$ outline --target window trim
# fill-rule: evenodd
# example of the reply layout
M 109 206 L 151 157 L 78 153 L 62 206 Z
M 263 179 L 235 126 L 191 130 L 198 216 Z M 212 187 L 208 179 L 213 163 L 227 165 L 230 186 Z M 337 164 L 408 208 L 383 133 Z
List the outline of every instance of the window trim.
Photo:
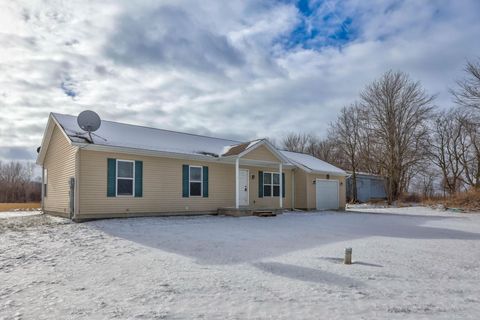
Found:
M 203 166 L 194 166 L 190 165 L 189 168 L 189 197 L 203 197 Z M 200 191 L 200 195 L 192 195 L 191 192 L 191 182 L 198 183 L 200 183 L 201 188 Z M 200 180 L 193 180 L 192 182 L 191 175 L 191 168 L 199 168 L 200 170 Z
M 280 188 L 282 176 L 281 175 L 279 172 L 263 172 L 263 197 L 282 197 Z M 271 188 L 271 192 L 270 196 L 265 196 L 265 185 L 270 186 Z M 266 184 L 265 181 L 265 174 L 270 174 L 271 176 L 271 182 L 270 184 Z M 279 186 L 279 196 L 274 196 L 273 187 L 275 186 Z M 279 182 L 278 184 L 274 184 L 274 182 L 273 175 L 275 174 L 279 175 Z
M 135 162 L 134 160 L 130 160 L 116 159 L 116 173 L 115 171 L 116 177 L 116 182 L 115 189 L 116 197 L 135 197 Z M 118 192 L 118 181 L 119 179 L 126 180 L 132 180 L 132 194 L 130 195 L 119 195 Z M 119 177 L 119 173 L 118 166 L 119 162 L 128 162 L 132 163 L 132 165 L 133 173 L 132 178 L 124 177 Z

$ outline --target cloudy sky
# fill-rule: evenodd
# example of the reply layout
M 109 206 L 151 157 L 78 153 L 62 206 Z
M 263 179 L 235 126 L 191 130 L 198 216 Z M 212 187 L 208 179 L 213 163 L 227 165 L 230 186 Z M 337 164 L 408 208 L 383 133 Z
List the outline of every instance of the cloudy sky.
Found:
M 341 107 L 355 100 L 364 86 L 389 69 L 407 71 L 414 80 L 421 81 L 429 93 L 438 95 L 436 104 L 443 108 L 451 106 L 448 90 L 460 76 L 466 60 L 480 56 L 480 0 L 437 1 L 421 0 L 402 1 L 390 0 L 301 1 L 261 0 L 225 1 L 221 0 L 123 1 L 49 1 L 0 0 L 0 159 L 34 160 L 49 112 L 76 114 L 87 108 L 97 111 L 102 118 L 156 127 L 244 140 L 262 137 L 280 137 L 290 131 L 307 132 L 323 135 Z

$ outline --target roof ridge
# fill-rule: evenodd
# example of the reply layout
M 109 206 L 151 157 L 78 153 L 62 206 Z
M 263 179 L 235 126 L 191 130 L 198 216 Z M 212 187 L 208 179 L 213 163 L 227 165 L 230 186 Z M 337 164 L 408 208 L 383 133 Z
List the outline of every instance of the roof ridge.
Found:
M 297 152 L 295 151 L 283 150 L 283 149 L 279 151 L 281 151 L 293 153 L 304 155 L 310 156 L 320 160 L 322 160 L 308 153 L 302 152 Z
M 151 127 L 143 125 L 139 125 L 126 123 L 117 121 L 100 119 L 103 122 L 108 122 L 117 124 L 130 126 L 143 128 L 162 131 L 188 135 L 206 138 L 221 140 L 232 142 L 240 144 L 245 142 L 240 141 L 222 138 L 203 135 L 192 133 L 178 131 L 166 129 Z M 51 112 L 53 116 L 57 115 L 74 117 L 76 118 L 78 117 L 70 114 L 56 113 Z
M 235 147 L 236 146 L 245 144 L 249 144 L 253 142 L 259 142 L 267 139 L 263 138 L 260 138 L 258 139 L 254 139 L 242 142 L 239 143 L 235 145 L 231 145 L 231 147 Z

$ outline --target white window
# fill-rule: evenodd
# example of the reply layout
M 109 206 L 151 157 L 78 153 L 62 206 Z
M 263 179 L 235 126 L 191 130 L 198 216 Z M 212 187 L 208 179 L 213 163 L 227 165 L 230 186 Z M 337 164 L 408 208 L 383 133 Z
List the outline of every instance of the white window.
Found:
M 203 171 L 201 166 L 190 166 L 189 169 L 189 182 L 190 196 L 200 196 L 202 195 L 203 187 L 202 185 Z
M 280 196 L 280 177 L 279 173 L 265 172 L 264 174 L 264 178 L 263 185 L 264 191 L 263 193 L 264 197 L 268 197 L 272 196 L 276 197 Z
M 116 186 L 117 196 L 134 196 L 134 178 L 135 176 L 134 161 L 126 160 L 117 160 L 116 177 Z

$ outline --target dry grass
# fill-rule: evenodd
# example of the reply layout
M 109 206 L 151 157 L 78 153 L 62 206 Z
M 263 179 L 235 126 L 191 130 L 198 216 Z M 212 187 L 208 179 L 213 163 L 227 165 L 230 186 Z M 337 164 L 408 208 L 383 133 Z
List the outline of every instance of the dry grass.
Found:
M 27 211 L 30 210 L 35 210 L 40 208 L 41 207 L 40 203 L 0 203 L 0 212 L 5 211 L 25 210 Z
M 446 208 L 456 208 L 472 212 L 474 211 L 479 212 L 480 210 L 480 190 L 473 189 L 466 192 L 462 192 L 446 198 L 441 198 L 427 199 L 423 201 L 424 204 L 429 205 L 442 205 Z

